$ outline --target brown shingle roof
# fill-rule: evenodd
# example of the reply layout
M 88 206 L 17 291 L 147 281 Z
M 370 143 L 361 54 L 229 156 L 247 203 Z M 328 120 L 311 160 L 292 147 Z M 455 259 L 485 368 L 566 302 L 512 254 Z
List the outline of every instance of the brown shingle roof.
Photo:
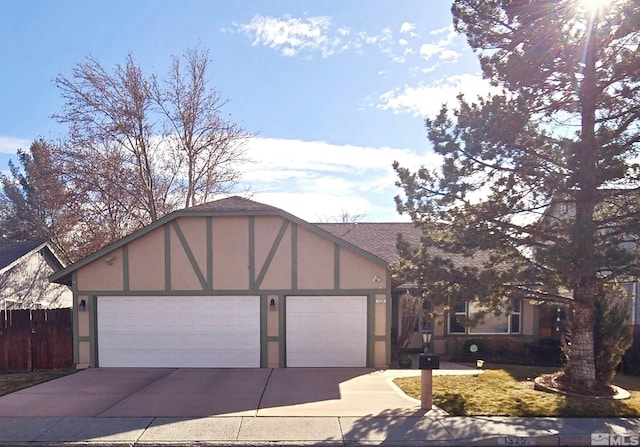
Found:
M 313 225 L 315 225 L 350 243 L 383 259 L 388 262 L 392 262 L 398 259 L 398 253 L 396 247 L 398 234 L 402 234 L 404 239 L 413 246 L 419 246 L 421 232 L 420 229 L 415 227 L 413 223 L 318 223 Z
M 273 211 L 277 212 L 282 211 L 275 207 L 237 196 L 232 196 L 230 197 L 202 204 L 187 208 L 183 211 L 208 211 L 223 212 L 227 211 L 231 212 L 252 211 Z
M 400 259 L 396 248 L 397 236 L 399 232 L 407 242 L 414 248 L 420 248 L 421 229 L 415 227 L 413 223 L 316 223 L 315 225 L 377 256 L 389 262 L 393 262 Z M 460 254 L 447 253 L 435 247 L 429 247 L 430 256 L 436 256 L 451 260 L 455 266 L 462 267 L 481 266 L 489 261 L 490 253 L 486 252 L 475 253 L 472 257 Z

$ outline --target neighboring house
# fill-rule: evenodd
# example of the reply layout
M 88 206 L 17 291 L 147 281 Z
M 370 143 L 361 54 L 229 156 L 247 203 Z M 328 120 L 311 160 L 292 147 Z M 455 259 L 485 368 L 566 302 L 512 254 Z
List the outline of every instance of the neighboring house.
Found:
M 67 286 L 48 282 L 48 276 L 57 271 L 64 268 L 48 244 L 41 241 L 31 242 L 18 242 L 0 243 L 0 310 L 33 309 L 70 308 L 72 304 L 72 293 Z
M 231 197 L 172 213 L 52 275 L 51 281 L 72 287 L 74 319 L 74 359 L 77 367 L 302 367 L 325 366 L 356 367 L 386 367 L 390 364 L 391 285 L 387 259 L 350 241 L 274 207 L 238 197 Z

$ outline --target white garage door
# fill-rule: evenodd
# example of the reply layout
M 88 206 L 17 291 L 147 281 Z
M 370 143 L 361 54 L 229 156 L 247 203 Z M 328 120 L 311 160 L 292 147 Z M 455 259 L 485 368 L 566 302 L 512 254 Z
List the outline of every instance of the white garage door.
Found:
M 99 297 L 97 309 L 98 321 L 98 362 L 100 367 L 260 367 L 260 313 L 259 296 L 182 297 Z
M 365 367 L 367 350 L 367 298 L 363 296 L 287 296 L 286 301 L 286 362 L 288 367 Z

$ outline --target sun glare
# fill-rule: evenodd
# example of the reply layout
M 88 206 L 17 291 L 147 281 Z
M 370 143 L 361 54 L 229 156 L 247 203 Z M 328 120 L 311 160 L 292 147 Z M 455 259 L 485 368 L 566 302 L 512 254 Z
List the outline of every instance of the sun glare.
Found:
M 610 4 L 612 0 L 578 0 L 578 3 L 590 12 L 594 13 L 600 10 L 604 9 Z

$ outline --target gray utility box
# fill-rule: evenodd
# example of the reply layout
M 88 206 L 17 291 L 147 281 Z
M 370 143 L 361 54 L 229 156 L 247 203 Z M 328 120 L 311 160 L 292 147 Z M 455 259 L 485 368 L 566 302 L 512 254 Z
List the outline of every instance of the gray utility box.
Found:
M 434 354 L 421 353 L 419 356 L 418 368 L 422 370 L 428 370 L 439 369 L 440 367 L 439 355 Z

